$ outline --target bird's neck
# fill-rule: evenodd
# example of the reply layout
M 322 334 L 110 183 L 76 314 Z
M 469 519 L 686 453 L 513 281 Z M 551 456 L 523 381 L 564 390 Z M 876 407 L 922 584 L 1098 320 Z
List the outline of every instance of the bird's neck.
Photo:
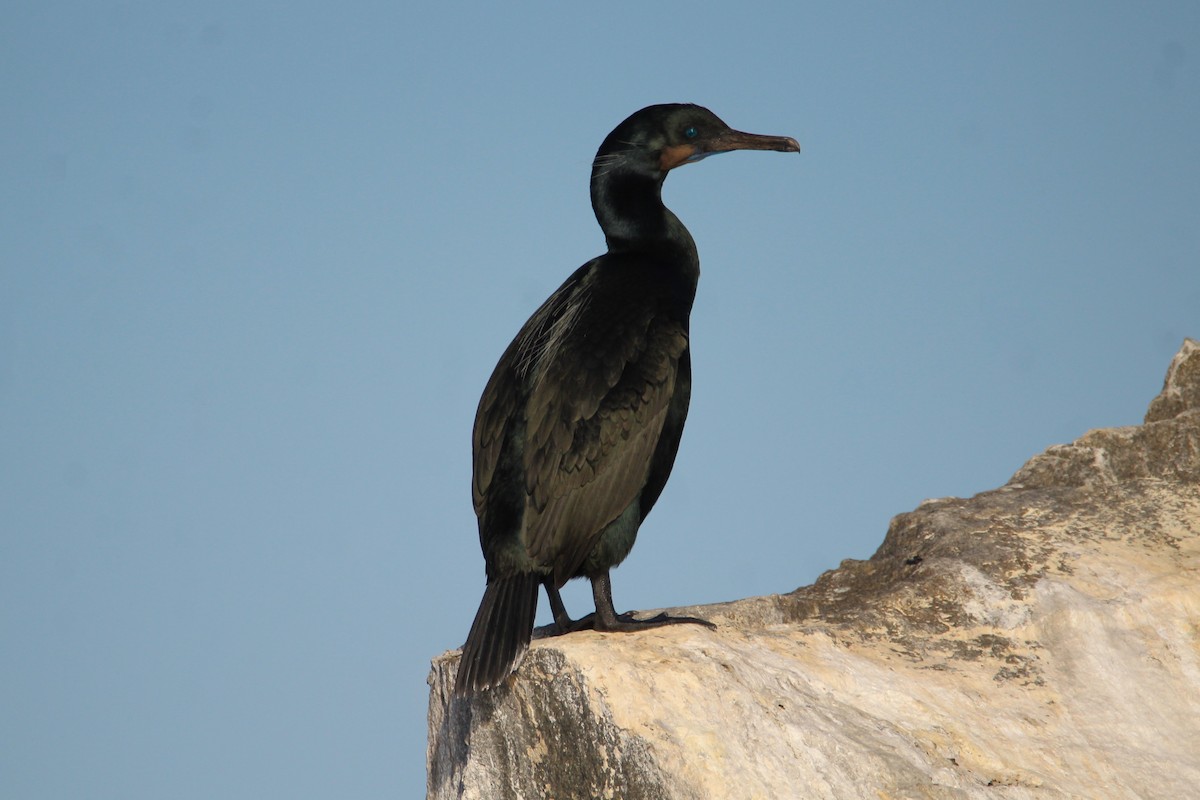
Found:
M 662 202 L 661 191 L 664 175 L 649 175 L 636 171 L 615 169 L 601 174 L 593 174 L 591 185 L 592 204 L 598 221 L 604 233 L 610 252 L 635 250 L 656 251 L 670 251 L 698 267 L 695 243 L 685 226 Z

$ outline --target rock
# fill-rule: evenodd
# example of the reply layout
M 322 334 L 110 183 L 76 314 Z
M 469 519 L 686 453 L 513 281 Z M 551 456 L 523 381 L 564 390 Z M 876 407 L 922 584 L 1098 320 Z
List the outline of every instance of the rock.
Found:
M 682 610 L 717 622 L 717 631 L 680 625 L 633 635 L 585 633 L 539 639 L 508 686 L 467 699 L 451 699 L 457 651 L 436 658 L 430 676 L 428 798 L 448 798 L 1179 798 L 1200 796 L 1200 345 L 1189 339 L 1172 362 L 1164 387 L 1139 427 L 1097 430 L 1034 457 L 1003 487 L 968 499 L 934 499 L 894 519 L 878 552 L 869 561 L 849 561 L 794 593 Z

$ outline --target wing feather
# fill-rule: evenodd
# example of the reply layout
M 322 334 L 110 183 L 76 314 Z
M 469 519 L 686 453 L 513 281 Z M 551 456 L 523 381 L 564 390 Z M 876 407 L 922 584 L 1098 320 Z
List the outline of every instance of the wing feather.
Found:
M 650 292 L 634 296 L 643 302 L 629 302 L 630 295 L 597 294 L 590 263 L 580 268 L 535 312 L 502 356 L 479 403 L 473 434 L 474 463 L 472 489 L 485 555 L 515 534 L 528 557 L 544 569 L 552 569 L 559 585 L 573 575 L 590 553 L 603 529 L 636 501 L 645 484 L 674 393 L 679 361 L 688 346 L 687 321 L 662 315 Z M 523 475 L 524 491 L 506 481 L 494 486 L 503 471 Z M 523 509 L 517 518 L 504 510 L 510 502 Z M 515 490 L 524 497 L 508 496 Z
M 530 426 L 525 453 L 528 500 L 525 512 L 526 547 L 531 556 L 540 563 L 553 566 L 557 582 L 562 583 L 575 572 L 591 550 L 602 530 L 636 500 L 645 484 L 674 390 L 679 358 L 687 347 L 687 334 L 683 325 L 646 314 L 621 330 L 618 345 L 606 347 L 598 363 L 582 363 L 571 351 L 560 354 L 530 398 Z
M 484 516 L 489 491 L 503 453 L 505 437 L 511 425 L 524 416 L 521 399 L 523 394 L 522 389 L 546 352 L 555 349 L 556 343 L 569 335 L 587 307 L 585 287 L 590 261 L 564 282 L 529 319 L 502 355 L 488 382 L 478 406 L 473 433 L 473 501 L 477 515 Z

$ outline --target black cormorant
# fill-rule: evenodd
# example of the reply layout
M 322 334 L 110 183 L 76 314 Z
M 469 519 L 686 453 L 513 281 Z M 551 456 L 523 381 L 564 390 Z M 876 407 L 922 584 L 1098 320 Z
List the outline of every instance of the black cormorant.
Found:
M 795 139 L 736 132 L 705 108 L 684 103 L 644 107 L 617 126 L 599 147 L 591 173 L 591 200 L 609 250 L 576 270 L 527 321 L 501 357 L 480 399 L 473 434 L 473 497 L 488 580 L 485 593 L 463 650 L 454 693 L 461 695 L 500 684 L 516 668 L 532 637 L 539 585 L 545 586 L 559 632 L 589 627 L 605 631 L 628 631 L 681 622 L 707 624 L 701 619 L 661 615 L 644 621 L 614 612 L 609 571 L 628 555 L 640 526 L 661 493 L 675 460 L 690 399 L 689 317 L 700 271 L 696 245 L 686 228 L 661 201 L 661 187 L 669 170 L 716 153 L 747 149 L 799 152 Z M 575 576 L 591 579 L 596 612 L 576 622 L 566 614 L 558 589 Z

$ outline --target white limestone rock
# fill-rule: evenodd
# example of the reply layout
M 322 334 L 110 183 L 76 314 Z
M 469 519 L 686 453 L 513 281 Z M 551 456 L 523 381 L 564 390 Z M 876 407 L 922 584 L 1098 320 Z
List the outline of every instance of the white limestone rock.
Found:
M 1165 384 L 1142 426 L 1099 430 L 1033 457 L 1005 487 L 967 499 L 941 498 L 895 518 L 879 551 L 869 561 L 848 561 L 795 593 L 679 610 L 717 622 L 717 631 L 678 625 L 631 635 L 587 632 L 538 639 L 507 686 L 469 699 L 451 699 L 458 652 L 435 658 L 430 677 L 428 797 L 433 798 L 998 798 L 1200 798 L 1200 345 L 1188 339 L 1172 363 Z

